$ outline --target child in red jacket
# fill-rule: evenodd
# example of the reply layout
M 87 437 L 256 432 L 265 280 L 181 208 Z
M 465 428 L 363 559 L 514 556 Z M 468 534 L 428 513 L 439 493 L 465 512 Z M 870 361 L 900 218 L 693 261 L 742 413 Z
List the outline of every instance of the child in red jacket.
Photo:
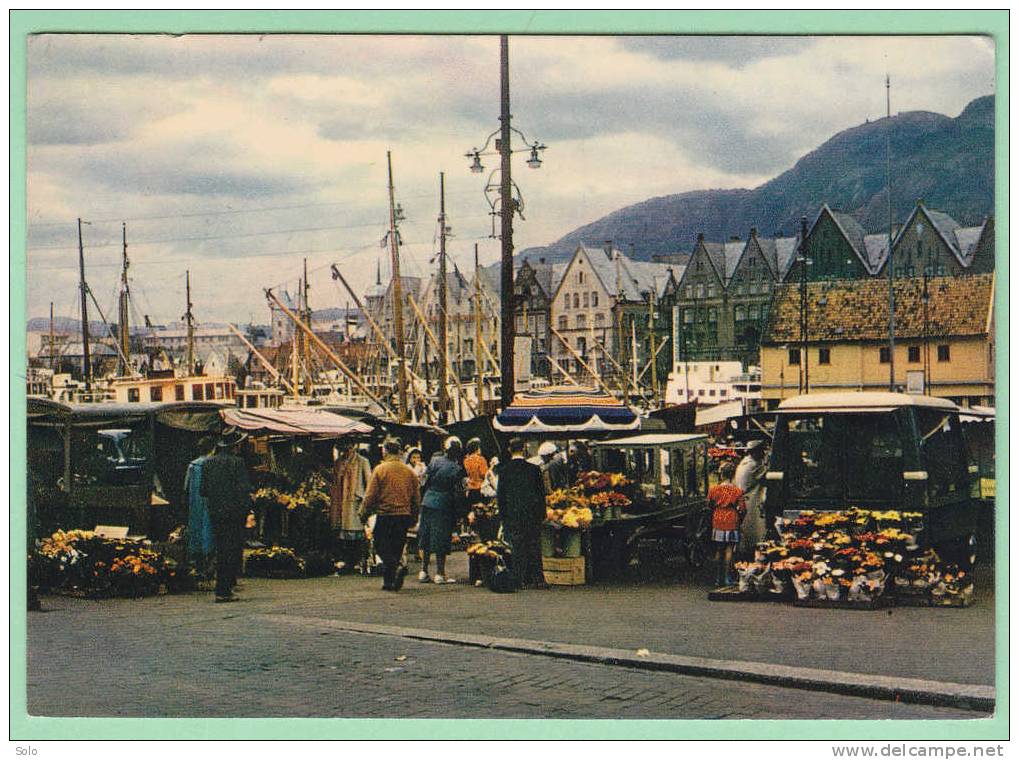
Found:
M 719 472 L 721 482 L 709 489 L 708 499 L 713 508 L 712 521 L 712 540 L 717 544 L 716 557 L 718 561 L 717 582 L 719 586 L 732 585 L 736 582 L 732 570 L 733 550 L 740 540 L 740 525 L 746 513 L 745 499 L 742 490 L 732 483 L 735 472 L 735 467 L 732 462 L 725 461 L 720 467 Z

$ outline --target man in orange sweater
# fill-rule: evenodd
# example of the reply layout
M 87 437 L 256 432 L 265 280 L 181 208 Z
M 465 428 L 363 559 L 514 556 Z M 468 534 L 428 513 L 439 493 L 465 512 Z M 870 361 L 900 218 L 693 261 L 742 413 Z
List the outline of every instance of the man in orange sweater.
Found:
M 408 569 L 401 562 L 405 544 L 407 530 L 415 523 L 420 507 L 420 491 L 418 478 L 414 471 L 401 460 L 401 447 L 399 441 L 389 439 L 383 443 L 384 459 L 373 471 L 369 480 L 362 506 L 362 522 L 366 521 L 368 515 L 377 514 L 373 535 L 375 551 L 383 561 L 383 590 L 400 591 Z

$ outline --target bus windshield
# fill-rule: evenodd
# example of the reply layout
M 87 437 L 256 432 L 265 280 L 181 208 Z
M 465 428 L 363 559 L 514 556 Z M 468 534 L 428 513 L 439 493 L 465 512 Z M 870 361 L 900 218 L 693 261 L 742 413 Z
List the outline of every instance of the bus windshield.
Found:
M 838 414 L 824 413 L 799 416 L 781 416 L 777 424 L 785 441 L 784 449 L 786 458 L 784 465 L 791 500 L 847 503 L 898 500 L 902 493 L 903 454 L 902 439 L 895 418 L 887 414 Z

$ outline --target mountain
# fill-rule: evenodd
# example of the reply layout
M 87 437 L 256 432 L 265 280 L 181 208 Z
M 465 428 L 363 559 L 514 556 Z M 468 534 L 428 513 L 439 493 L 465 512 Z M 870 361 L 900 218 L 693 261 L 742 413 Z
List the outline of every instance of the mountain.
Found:
M 844 130 L 802 158 L 790 169 L 755 189 L 701 190 L 653 198 L 621 209 L 573 231 L 548 246 L 525 249 L 517 257 L 569 257 L 581 242 L 598 245 L 610 240 L 625 253 L 633 247 L 635 258 L 648 260 L 652 255 L 692 250 L 699 232 L 709 240 L 724 241 L 734 234 L 745 238 L 753 226 L 763 235 L 795 234 L 802 216 L 812 221 L 822 204 L 854 215 L 868 232 L 887 229 L 885 133 L 891 128 L 892 186 L 895 219 L 902 221 L 921 197 L 930 208 L 945 211 L 963 225 L 975 225 L 993 211 L 994 183 L 994 95 L 974 99 L 957 118 L 921 111 L 903 113 Z

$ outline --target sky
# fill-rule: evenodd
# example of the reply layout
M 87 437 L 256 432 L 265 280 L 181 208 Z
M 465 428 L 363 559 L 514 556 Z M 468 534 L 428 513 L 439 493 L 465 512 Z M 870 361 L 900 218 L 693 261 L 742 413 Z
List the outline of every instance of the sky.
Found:
M 498 157 L 484 155 L 485 173 L 472 174 L 464 155 L 499 127 L 499 47 L 497 36 L 49 35 L 31 37 L 28 52 L 28 315 L 78 316 L 77 218 L 82 217 L 87 281 L 105 315 L 115 319 L 123 221 L 126 225 L 135 321 L 147 313 L 155 323 L 175 324 L 184 312 L 185 271 L 190 270 L 196 318 L 200 321 L 267 322 L 264 287 L 295 289 L 306 257 L 313 309 L 345 305 L 351 300 L 328 272 L 334 262 L 359 293 L 373 282 L 379 262 L 388 276 L 388 253 L 379 246 L 388 224 L 386 152 L 391 151 L 397 200 L 403 208 L 401 270 L 408 275 L 425 275 L 438 248 L 439 174 L 444 171 L 451 257 L 463 271 L 472 272 L 475 242 L 483 265 L 499 259 L 484 188 Z M 994 92 L 994 43 L 982 37 L 510 37 L 512 122 L 528 139 L 548 145 L 540 170 L 526 168 L 526 152 L 514 156 L 513 177 L 524 199 L 523 219 L 515 219 L 515 249 L 546 244 L 617 209 L 657 196 L 699 189 L 753 187 L 790 168 L 798 158 L 840 130 L 885 115 L 885 72 L 892 77 L 892 112 L 924 110 L 955 116 L 974 98 Z

